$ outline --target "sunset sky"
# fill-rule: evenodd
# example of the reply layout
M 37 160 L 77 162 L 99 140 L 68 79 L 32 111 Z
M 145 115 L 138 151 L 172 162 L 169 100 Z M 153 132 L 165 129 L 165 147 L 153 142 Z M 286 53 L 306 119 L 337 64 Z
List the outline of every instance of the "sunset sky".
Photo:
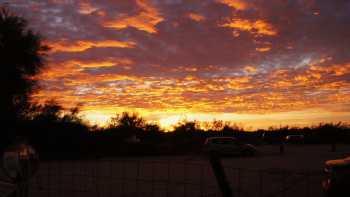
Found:
M 52 47 L 47 58 L 47 69 L 39 75 L 41 90 L 33 94 L 33 101 L 39 102 L 54 99 L 67 108 L 80 104 L 84 117 L 92 123 L 103 124 L 112 116 L 123 111 L 137 112 L 149 121 L 157 121 L 165 128 L 185 118 L 189 120 L 209 121 L 215 119 L 237 122 L 252 129 L 283 125 L 309 125 L 325 122 L 350 121 L 350 1 L 346 0 L 10 0 L 8 5 L 16 14 L 26 18 L 31 28 L 44 36 L 46 44 Z

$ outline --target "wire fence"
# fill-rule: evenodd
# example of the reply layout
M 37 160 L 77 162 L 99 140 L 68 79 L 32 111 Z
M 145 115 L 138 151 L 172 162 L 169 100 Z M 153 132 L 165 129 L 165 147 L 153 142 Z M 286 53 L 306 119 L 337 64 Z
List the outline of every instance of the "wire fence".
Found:
M 33 197 L 71 197 L 75 196 L 94 197 L 113 197 L 117 196 L 126 197 L 201 197 L 222 196 L 218 186 L 213 172 L 209 162 L 205 160 L 191 161 L 168 159 L 159 160 L 143 158 L 145 159 L 121 159 L 99 160 L 77 161 L 56 161 L 44 162 L 40 165 L 40 169 L 36 175 L 30 182 L 26 196 Z M 322 171 L 290 171 L 278 169 L 252 169 L 234 168 L 224 165 L 224 169 L 234 197 L 300 197 L 323 196 L 321 184 L 323 177 Z
M 70 161 L 48 162 L 41 165 L 41 169 L 35 178 L 31 181 L 30 185 L 29 196 L 43 196 L 54 197 L 67 196 L 106 197 L 111 196 L 134 197 L 141 196 L 168 197 L 191 196 L 205 197 L 214 196 L 220 196 L 220 192 L 217 187 L 209 166 L 207 162 L 166 161 L 146 160 L 108 160 L 86 161 Z
M 322 188 L 322 180 L 324 179 L 324 175 L 322 171 L 299 170 L 271 169 L 249 169 L 235 168 L 225 167 L 226 173 L 230 183 L 231 188 L 233 191 L 233 196 L 238 197 L 302 197 L 325 196 Z

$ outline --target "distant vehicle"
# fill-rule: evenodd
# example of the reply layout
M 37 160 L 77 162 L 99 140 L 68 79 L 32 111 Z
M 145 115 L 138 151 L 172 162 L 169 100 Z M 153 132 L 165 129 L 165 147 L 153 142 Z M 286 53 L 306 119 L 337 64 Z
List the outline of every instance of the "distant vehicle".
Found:
M 348 158 L 333 160 L 329 160 L 325 162 L 325 166 L 324 171 L 326 174 L 326 179 L 322 182 L 322 186 L 326 194 L 326 196 L 331 197 L 350 196 L 349 184 L 350 182 L 350 157 L 346 157 Z
M 233 155 L 240 156 L 249 156 L 254 155 L 258 152 L 257 151 L 256 147 L 250 144 L 246 144 L 239 142 L 236 138 L 232 137 L 211 137 L 207 138 L 204 144 L 204 152 L 211 154 L 226 156 L 235 156 Z
M 285 139 L 286 143 L 299 144 L 303 144 L 304 142 L 304 135 L 287 135 Z
M 131 144 L 137 144 L 141 142 L 140 138 L 139 138 L 135 135 L 133 135 L 125 139 L 125 142 Z

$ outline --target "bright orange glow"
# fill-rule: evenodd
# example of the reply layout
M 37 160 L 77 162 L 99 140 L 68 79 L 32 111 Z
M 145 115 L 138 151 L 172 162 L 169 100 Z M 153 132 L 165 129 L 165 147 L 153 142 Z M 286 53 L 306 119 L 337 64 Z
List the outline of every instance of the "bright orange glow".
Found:
M 194 13 L 189 13 L 188 16 L 189 18 L 197 22 L 200 22 L 205 20 L 205 17 L 201 15 Z
M 67 88 L 64 92 L 57 92 L 50 90 L 43 90 L 32 96 L 37 101 L 44 101 L 50 98 L 54 98 L 68 107 L 84 101 L 85 106 L 83 110 L 87 119 L 100 125 L 105 125 L 107 120 L 116 113 L 120 113 L 134 109 L 149 120 L 159 122 L 163 129 L 171 130 L 172 126 L 181 119 L 204 121 L 219 119 L 235 121 L 254 127 L 274 125 L 282 113 L 285 119 L 280 124 L 292 123 L 302 112 L 306 112 L 302 116 L 310 116 L 308 109 L 318 107 L 318 96 L 313 96 L 314 99 L 304 99 L 305 95 L 301 92 L 297 92 L 292 95 L 281 92 L 262 92 L 227 97 L 222 96 L 218 99 L 211 97 L 195 99 L 185 93 L 189 92 L 198 93 L 217 92 L 230 90 L 234 91 L 255 90 L 263 88 L 276 89 L 312 87 L 314 92 L 325 92 L 350 88 L 350 83 L 338 82 L 324 84 L 318 80 L 328 74 L 336 76 L 336 72 L 340 66 L 331 66 L 326 69 L 313 65 L 307 70 L 294 76 L 292 72 L 285 69 L 277 69 L 264 78 L 268 81 L 274 81 L 274 83 L 257 83 L 256 78 L 248 76 L 242 77 L 221 78 L 206 80 L 190 75 L 181 80 L 177 79 L 134 77 L 115 74 L 107 74 L 92 78 L 87 75 L 80 73 L 78 69 L 75 74 L 76 80 L 64 83 Z M 336 120 L 335 117 L 345 121 L 347 115 L 341 116 L 331 109 L 338 110 L 339 103 L 348 103 L 349 93 L 343 92 L 339 94 L 331 94 L 320 98 L 325 103 L 334 103 L 327 106 L 328 111 L 320 108 L 324 116 L 333 114 L 331 120 Z M 43 78 L 48 79 L 72 75 L 73 68 L 67 64 L 62 64 L 68 67 L 62 67 L 54 66 L 54 70 L 43 73 Z M 261 72 L 254 66 L 246 66 L 243 71 L 255 75 Z M 101 82 L 111 82 L 108 86 L 96 87 L 87 84 L 103 83 Z M 265 122 L 258 121 L 256 117 L 272 117 Z M 115 103 L 123 108 L 109 108 Z M 300 124 L 306 124 L 306 120 L 299 119 Z M 107 104 L 99 103 L 108 100 Z M 316 123 L 316 118 L 315 120 L 308 123 Z M 296 111 L 291 114 L 287 111 Z M 187 67 L 190 71 L 193 67 Z M 65 68 L 61 71 L 57 68 Z M 124 81 L 129 83 L 123 85 Z M 233 109 L 228 113 L 228 109 Z M 152 118 L 154 116 L 159 118 Z
M 96 11 L 98 9 L 94 7 L 89 3 L 85 1 L 86 2 L 80 2 L 79 5 L 79 13 L 86 14 L 90 14 Z
M 256 73 L 257 72 L 257 68 L 252 66 L 247 66 L 243 69 L 249 73 Z
M 52 53 L 61 52 L 82 52 L 88 49 L 95 47 L 106 47 L 127 48 L 132 48 L 136 45 L 135 44 L 134 42 L 128 42 L 112 40 L 107 40 L 103 41 L 78 41 L 74 43 L 72 43 L 64 41 L 50 42 L 46 44 L 51 48 L 50 52 Z
M 307 126 L 319 124 L 321 120 L 327 117 L 332 117 L 331 119 L 327 118 L 329 122 L 348 121 L 346 118 L 346 113 L 334 113 L 315 108 L 316 109 L 284 112 L 265 114 L 247 114 L 225 113 L 190 113 L 185 111 L 181 112 L 173 112 L 169 114 L 159 111 L 139 113 L 152 122 L 156 122 L 166 131 L 172 131 L 174 127 L 180 122 L 185 121 L 197 121 L 198 123 L 209 122 L 216 120 L 222 120 L 225 122 L 231 122 L 241 126 L 247 130 L 254 130 L 260 128 L 266 129 L 272 126 L 277 128 L 283 126 Z M 108 122 L 109 118 L 116 115 L 110 112 L 98 111 L 86 111 L 85 116 L 91 123 L 100 125 L 101 126 L 107 126 L 106 123 Z M 155 116 L 159 117 L 159 119 L 151 119 Z
M 262 20 L 253 21 L 242 19 L 233 19 L 228 23 L 226 23 L 220 26 L 225 27 L 226 27 L 238 29 L 242 31 L 247 31 L 252 33 L 253 34 L 262 35 L 273 36 L 277 35 L 277 32 L 272 25 Z
M 256 48 L 256 51 L 262 52 L 266 52 L 271 50 L 271 48 L 269 47 L 263 47 L 259 48 Z
M 158 32 L 155 26 L 159 23 L 164 20 L 163 18 L 155 7 L 151 6 L 149 2 L 146 0 L 136 0 L 137 4 L 140 8 L 141 10 L 137 15 L 121 17 L 112 21 L 104 21 L 103 26 L 111 28 L 119 29 L 123 29 L 129 27 L 133 27 L 140 30 L 145 31 L 149 33 L 154 33 Z
M 226 5 L 238 10 L 244 10 L 248 8 L 248 7 L 247 3 L 243 0 L 218 0 L 218 2 L 225 4 L 226 4 Z

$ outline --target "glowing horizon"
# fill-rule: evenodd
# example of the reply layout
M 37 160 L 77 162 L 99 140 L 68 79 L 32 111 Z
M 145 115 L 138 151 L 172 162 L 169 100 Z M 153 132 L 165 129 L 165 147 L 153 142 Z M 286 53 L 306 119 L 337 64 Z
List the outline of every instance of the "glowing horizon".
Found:
M 248 128 L 266 128 L 270 126 L 289 125 L 311 125 L 323 122 L 350 122 L 350 52 L 350 38 L 347 33 L 350 29 L 350 4 L 343 1 L 289 1 L 271 0 L 267 1 L 245 0 L 208 0 L 202 1 L 166 0 L 95 1 L 89 0 L 63 1 L 51 0 L 36 1 L 14 0 L 8 4 L 9 8 L 29 20 L 30 27 L 41 33 L 45 39 L 45 43 L 52 48 L 47 58 L 47 67 L 38 77 L 42 89 L 32 95 L 33 102 L 42 103 L 53 98 L 66 109 L 82 103 L 82 113 L 87 121 L 103 125 L 112 116 L 123 111 L 137 112 L 148 121 L 157 122 L 164 128 L 168 128 L 183 116 L 189 120 L 208 121 L 215 119 L 236 122 Z
M 198 123 L 209 122 L 216 120 L 221 120 L 223 123 L 228 122 L 236 125 L 248 131 L 251 131 L 261 129 L 267 129 L 274 126 L 276 128 L 286 126 L 295 127 L 316 126 L 322 123 L 339 123 L 337 122 L 349 123 L 345 113 L 335 115 L 321 109 L 312 109 L 305 111 L 300 111 L 284 112 L 268 114 L 245 114 L 223 113 L 216 113 L 212 114 L 204 113 L 173 112 L 169 113 L 159 112 L 146 112 L 146 117 L 142 116 L 142 112 L 134 111 L 130 113 L 136 113 L 146 120 L 148 122 L 157 124 L 166 131 L 170 131 L 179 123 L 186 121 L 197 121 Z M 85 119 L 89 121 L 90 124 L 97 125 L 102 127 L 107 126 L 109 120 L 117 114 L 121 114 L 124 110 L 117 113 L 113 110 L 104 112 L 98 111 L 86 111 L 82 114 Z M 312 120 L 305 118 L 305 114 L 314 116 Z M 333 116 L 332 120 L 325 117 L 329 117 Z

